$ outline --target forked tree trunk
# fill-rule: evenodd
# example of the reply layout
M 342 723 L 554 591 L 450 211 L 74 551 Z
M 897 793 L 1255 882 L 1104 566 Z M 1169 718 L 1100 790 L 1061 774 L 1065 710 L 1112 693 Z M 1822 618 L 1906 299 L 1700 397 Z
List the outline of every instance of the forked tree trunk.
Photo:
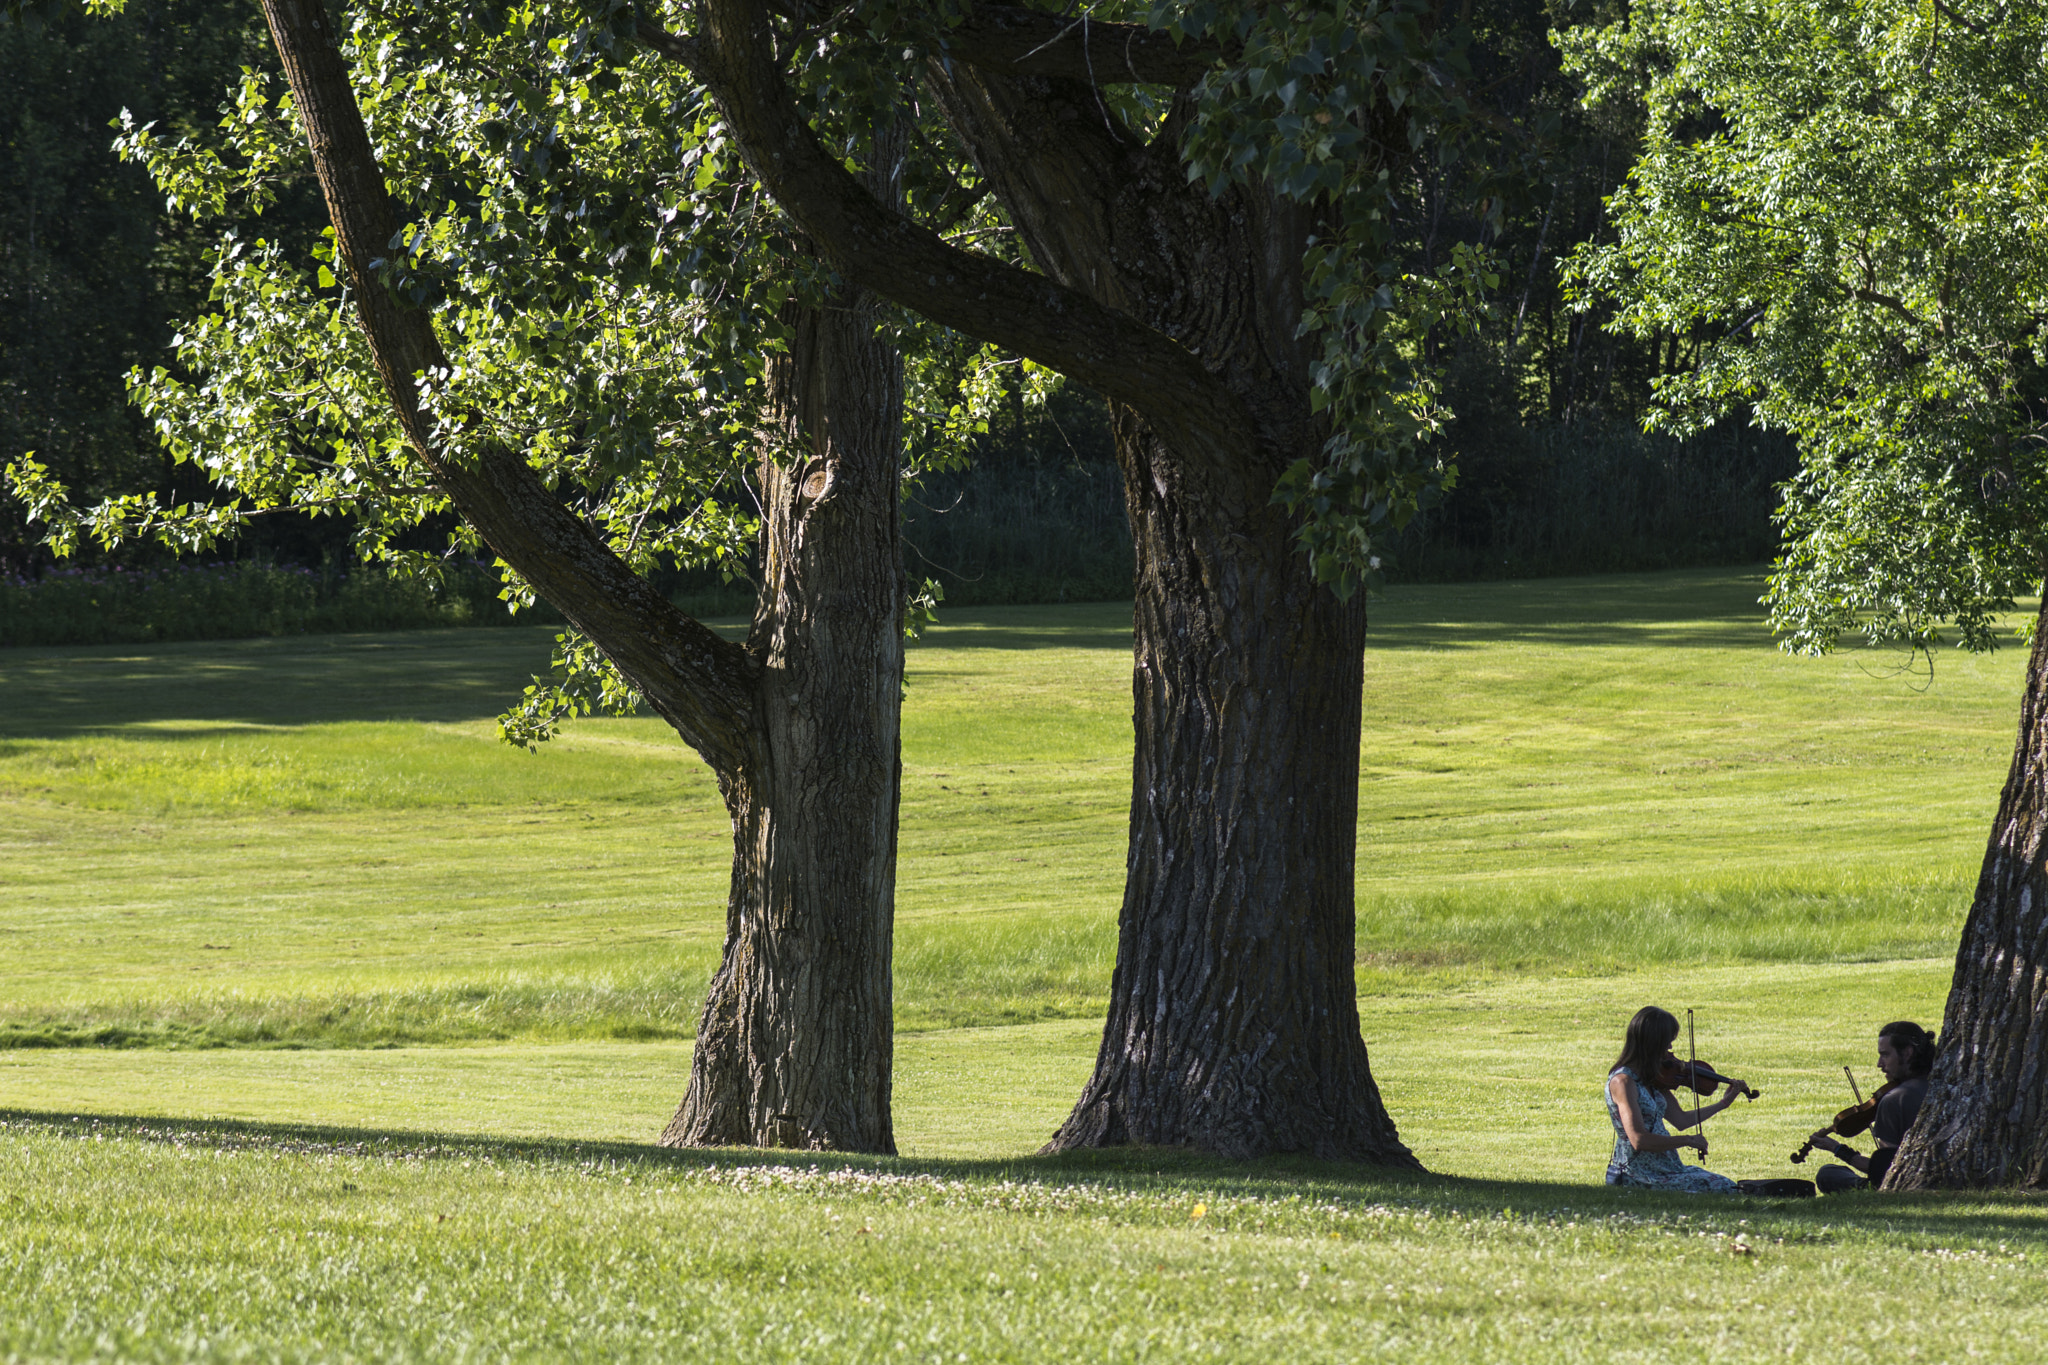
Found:
M 759 468 L 766 524 L 764 578 L 749 647 L 762 662 L 756 756 L 741 772 L 721 777 L 736 842 L 724 955 L 704 1007 L 686 1098 L 661 1138 L 663 1145 L 750 1145 L 894 1152 L 890 1104 L 893 1033 L 890 967 L 900 762 L 903 591 L 898 536 L 898 485 L 902 383 L 900 357 L 876 332 L 877 310 L 850 290 L 832 309 L 799 309 L 791 349 L 770 364 L 769 397 L 775 420 Z
M 1376 1095 L 1355 1010 L 1353 866 L 1364 611 L 1315 585 L 1271 499 L 1279 476 L 1298 458 L 1315 458 L 1326 432 L 1310 414 L 1310 358 L 1297 333 L 1308 220 L 1270 194 L 1234 188 L 1217 199 L 1187 181 L 1178 146 L 1193 104 L 1183 93 L 1163 127 L 1147 137 L 1110 116 L 1095 81 L 1128 78 L 1185 88 L 1216 54 L 1189 56 L 1135 25 L 1086 26 L 1043 11 L 979 4 L 927 63 L 925 81 L 1043 273 L 960 249 L 862 190 L 811 132 L 789 91 L 767 5 L 757 0 L 702 0 L 690 36 L 641 23 L 640 37 L 705 80 L 755 171 L 785 209 L 855 281 L 900 305 L 1058 369 L 1117 404 L 1118 445 L 1139 561 L 1136 643 L 1137 746 L 1132 835 L 1110 1020 L 1094 1077 L 1054 1148 L 1132 1142 L 1195 1145 L 1241 1157 L 1293 1150 L 1415 1166 Z M 1368 145 L 1387 161 L 1409 154 L 1403 114 L 1383 107 L 1372 116 Z
M 491 445 L 448 460 L 418 399 L 418 376 L 448 365 L 428 313 L 396 306 L 370 262 L 384 253 L 399 224 L 321 0 L 264 0 L 264 9 L 308 137 L 364 332 L 399 421 L 423 463 L 485 540 L 608 656 L 716 772 L 734 822 L 735 856 L 725 956 L 708 1000 L 686 1100 L 662 1141 L 892 1151 L 890 970 L 902 653 L 896 490 L 902 384 L 895 354 L 874 341 L 872 309 L 855 302 L 803 321 L 791 358 L 777 366 L 773 384 L 784 444 L 803 443 L 803 461 L 763 460 L 770 542 L 763 602 L 747 646 L 734 645 L 678 611 L 560 501 L 516 451 Z
M 1928 1094 L 1886 1177 L 1885 1189 L 2025 1187 L 2048 1188 L 2048 601 L 2043 604 L 2028 661 L 2015 751 L 1959 948 Z

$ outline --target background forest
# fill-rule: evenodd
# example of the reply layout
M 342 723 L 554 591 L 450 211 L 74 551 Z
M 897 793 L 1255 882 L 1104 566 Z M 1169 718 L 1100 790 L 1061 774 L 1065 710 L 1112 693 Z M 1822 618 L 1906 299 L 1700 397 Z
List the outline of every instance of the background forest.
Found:
M 1459 474 L 1451 495 L 1404 530 L 1389 561 L 1392 581 L 1456 580 L 1758 562 L 1775 548 L 1775 488 L 1795 467 L 1789 440 L 1732 422 L 1685 441 L 1642 430 L 1654 378 L 1690 367 L 1702 337 L 1675 334 L 1641 339 L 1607 333 L 1603 307 L 1574 312 L 1555 267 L 1577 246 L 1610 235 L 1603 202 L 1620 182 L 1640 137 L 1640 108 L 1583 111 L 1549 37 L 1556 14 L 1541 0 L 1494 0 L 1474 6 L 1473 93 L 1513 133 L 1437 153 L 1398 199 L 1407 254 L 1426 271 L 1459 242 L 1483 243 L 1495 256 L 1500 281 L 1477 332 L 1430 338 L 1430 369 L 1441 382 Z M 164 454 L 123 384 L 131 368 L 177 364 L 170 347 L 181 323 L 206 309 L 215 232 L 166 211 L 142 166 L 122 162 L 112 148 L 122 111 L 168 138 L 208 132 L 242 70 L 276 62 L 252 0 L 140 0 L 111 22 L 67 15 L 40 26 L 0 25 L 0 457 L 32 451 L 84 501 L 135 491 L 193 503 L 226 496 Z M 261 518 L 219 554 L 237 567 L 173 567 L 162 551 L 134 546 L 57 566 L 18 502 L 0 498 L 0 643 L 273 633 L 504 620 L 487 567 L 465 568 L 434 589 L 349 569 L 349 525 L 287 513 Z M 1078 387 L 1029 403 L 1021 387 L 993 414 L 969 468 L 925 474 L 910 488 L 903 513 L 910 579 L 936 578 L 952 605 L 1108 600 L 1129 594 L 1131 551 L 1103 404 Z M 241 239 L 281 242 L 303 259 L 325 222 L 309 179 L 289 186 L 261 216 L 236 224 Z M 673 570 L 664 586 L 685 608 L 701 614 L 749 611 L 752 591 L 709 570 Z

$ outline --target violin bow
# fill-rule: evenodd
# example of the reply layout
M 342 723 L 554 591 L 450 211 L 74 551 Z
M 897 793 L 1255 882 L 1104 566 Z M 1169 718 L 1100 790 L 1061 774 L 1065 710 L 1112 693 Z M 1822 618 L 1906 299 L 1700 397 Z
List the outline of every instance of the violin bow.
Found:
M 1687 1008 L 1687 1025 L 1689 1074 L 1696 1077 L 1697 1058 L 1696 1043 L 1694 1028 L 1694 1009 Z M 1705 1138 L 1705 1120 L 1703 1116 L 1696 1125 L 1701 1138 Z M 1699 1105 L 1697 1082 L 1695 1078 L 1694 1084 L 1695 1104 Z M 1700 1163 L 1704 1164 L 1705 1158 L 1703 1154 Z
M 1853 1076 L 1851 1068 L 1845 1064 L 1843 1069 L 1857 1104 L 1861 1105 L 1863 1098 Z

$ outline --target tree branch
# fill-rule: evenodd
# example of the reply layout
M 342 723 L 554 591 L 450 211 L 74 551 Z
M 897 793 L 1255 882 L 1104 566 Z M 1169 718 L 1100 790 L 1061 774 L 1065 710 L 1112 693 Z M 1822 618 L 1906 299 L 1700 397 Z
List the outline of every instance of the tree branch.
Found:
M 1932 0 L 1932 7 L 1943 16 L 1980 37 L 1989 36 L 1991 30 L 1986 26 L 1976 23 L 1959 13 L 1941 0 Z
M 938 57 L 992 69 L 1011 76 L 1040 76 L 1080 81 L 1088 84 L 1134 82 L 1183 88 L 1192 84 L 1227 56 L 1219 46 L 1193 40 L 1176 45 L 1170 36 L 1140 24 L 1071 20 L 1055 14 L 1015 6 L 976 4 L 963 22 L 949 31 Z
M 950 231 L 966 218 L 973 208 L 993 191 L 991 182 L 984 180 L 971 187 L 963 186 L 957 182 L 945 193 L 928 226 L 934 231 L 942 234 Z
M 745 0 L 707 0 L 697 8 L 703 25 L 696 37 L 677 36 L 642 20 L 638 35 L 650 48 L 685 65 L 708 86 L 756 174 L 782 207 L 854 283 L 948 327 L 1021 354 L 1140 411 L 1168 443 L 1230 462 L 1257 439 L 1251 412 L 1192 353 L 1164 334 L 1049 278 L 948 245 L 938 234 L 881 205 L 820 144 L 797 110 L 773 53 L 765 6 Z
M 343 262 L 354 286 L 361 325 L 401 426 L 435 480 L 495 551 L 601 649 L 723 777 L 743 767 L 751 744 L 754 664 L 746 652 L 678 611 L 549 491 L 525 460 L 494 444 L 472 461 L 456 462 L 441 449 L 419 400 L 418 375 L 448 371 L 449 363 L 426 311 L 402 308 L 385 288 L 374 263 L 387 254 L 400 225 L 321 0 L 263 0 L 263 8 L 307 135 Z
M 1919 329 L 1925 330 L 1928 324 L 1899 299 L 1871 288 L 1859 287 L 1850 292 L 1857 300 L 1878 305 L 1896 314 Z

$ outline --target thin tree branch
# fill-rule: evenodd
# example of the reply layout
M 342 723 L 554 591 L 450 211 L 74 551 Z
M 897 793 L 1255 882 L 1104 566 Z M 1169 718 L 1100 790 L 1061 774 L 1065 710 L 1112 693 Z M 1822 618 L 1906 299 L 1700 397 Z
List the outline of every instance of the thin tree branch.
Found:
M 1227 57 L 1223 48 L 1203 41 L 1185 41 L 1177 46 L 1169 35 L 1140 24 L 1100 22 L 1085 14 L 1074 20 L 1018 6 L 977 4 L 960 24 L 947 32 L 941 56 L 1015 76 L 1039 76 L 1093 83 L 1099 70 L 1110 82 L 1129 81 L 1183 88 L 1192 84 Z

